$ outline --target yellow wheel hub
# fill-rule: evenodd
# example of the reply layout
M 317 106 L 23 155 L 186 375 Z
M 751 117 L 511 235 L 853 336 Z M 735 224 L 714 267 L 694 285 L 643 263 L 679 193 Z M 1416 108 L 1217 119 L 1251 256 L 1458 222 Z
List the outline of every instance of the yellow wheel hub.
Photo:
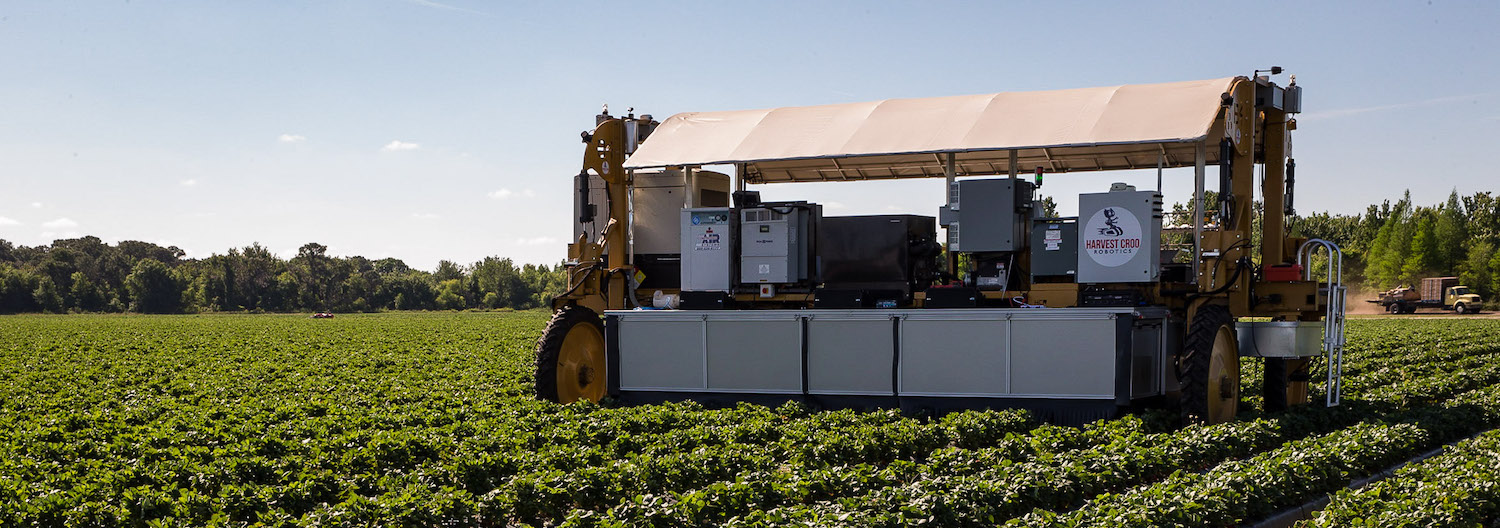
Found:
M 1208 415 L 1205 420 L 1209 423 L 1221 423 L 1231 421 L 1237 413 L 1240 380 L 1239 365 L 1239 358 L 1235 336 L 1229 325 L 1220 326 L 1214 340 L 1207 379 Z
M 575 324 L 568 330 L 558 354 L 556 374 L 557 392 L 558 400 L 564 404 L 583 399 L 598 402 L 605 394 L 607 380 L 603 378 L 606 371 L 605 344 L 604 337 L 597 326 L 592 324 Z
M 1288 405 L 1293 406 L 1306 404 L 1309 400 L 1308 385 L 1310 384 L 1306 381 L 1289 381 L 1286 392 Z M 1294 376 L 1301 372 L 1304 376 L 1311 360 L 1305 359 L 1289 360 L 1287 368 L 1290 375 Z

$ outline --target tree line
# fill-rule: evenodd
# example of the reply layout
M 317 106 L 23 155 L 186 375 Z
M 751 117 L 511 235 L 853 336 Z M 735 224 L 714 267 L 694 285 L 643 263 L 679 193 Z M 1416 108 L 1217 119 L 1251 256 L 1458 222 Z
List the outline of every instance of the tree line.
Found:
M 1314 214 L 1293 219 L 1290 223 L 1294 235 L 1325 239 L 1338 243 L 1345 253 L 1346 277 L 1351 276 L 1368 288 L 1385 289 L 1400 285 L 1416 285 L 1426 276 L 1456 276 L 1488 302 L 1495 302 L 1500 294 L 1500 202 L 1490 191 L 1461 197 L 1455 190 L 1444 203 L 1427 206 L 1413 204 L 1408 190 L 1400 200 L 1369 206 L 1364 214 L 1346 215 Z
M 37 312 L 122 312 L 165 313 L 253 311 L 276 312 L 309 311 L 355 312 L 360 311 L 541 307 L 567 287 L 563 266 L 517 265 L 508 258 L 490 257 L 465 266 L 444 259 L 433 273 L 413 269 L 397 258 L 330 257 L 325 246 L 313 242 L 302 246 L 294 257 L 283 261 L 258 243 L 201 259 L 185 259 L 183 250 L 134 240 L 107 245 L 95 236 L 54 241 L 50 246 L 21 247 L 0 239 L 0 313 Z M 1455 190 L 1445 202 L 1429 206 L 1413 205 L 1408 192 L 1394 204 L 1389 200 L 1352 215 L 1321 213 L 1292 217 L 1287 221 L 1293 235 L 1335 241 L 1344 250 L 1346 282 L 1374 289 L 1415 284 L 1427 276 L 1456 276 L 1490 302 L 1500 299 L 1500 201 L 1488 191 L 1460 197 Z M 1173 207 L 1173 218 L 1189 214 L 1184 204 Z M 1204 203 L 1216 203 L 1210 191 Z
M 49 246 L 19 246 L 0 239 L 0 313 L 41 312 L 137 312 L 146 313 L 331 311 L 336 312 L 487 308 L 523 309 L 544 306 L 567 287 L 564 267 L 514 263 L 509 258 L 489 257 L 466 266 L 443 260 L 434 272 L 413 269 L 397 258 L 331 257 L 323 244 L 307 243 L 291 259 L 281 259 L 257 243 L 200 259 L 186 259 L 182 250 L 139 241 L 125 241 L 111 245 L 93 236 L 55 241 Z

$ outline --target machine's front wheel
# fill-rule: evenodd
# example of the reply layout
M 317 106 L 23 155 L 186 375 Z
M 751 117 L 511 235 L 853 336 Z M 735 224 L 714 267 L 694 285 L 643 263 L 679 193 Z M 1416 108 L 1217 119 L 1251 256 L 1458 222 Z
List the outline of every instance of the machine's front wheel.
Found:
M 598 315 L 586 307 L 571 305 L 562 308 L 556 312 L 538 341 L 535 360 L 535 390 L 539 398 L 562 403 L 570 403 L 582 399 L 597 402 L 605 396 L 607 384 L 604 327 Z
M 1455 313 L 1461 315 L 1468 313 L 1467 306 L 1463 303 L 1456 303 L 1454 307 Z
M 1226 307 L 1217 305 L 1206 305 L 1199 308 L 1190 323 L 1184 346 L 1180 367 L 1183 373 L 1183 411 L 1185 420 L 1213 424 L 1231 421 L 1238 412 L 1240 376 L 1237 344 L 1232 317 Z

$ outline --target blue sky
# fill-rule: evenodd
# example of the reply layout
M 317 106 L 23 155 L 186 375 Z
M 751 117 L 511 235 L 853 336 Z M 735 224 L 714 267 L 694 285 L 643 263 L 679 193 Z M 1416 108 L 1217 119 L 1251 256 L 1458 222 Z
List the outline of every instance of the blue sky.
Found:
M 287 257 L 305 242 L 321 242 L 338 255 L 394 256 L 427 270 L 444 258 L 466 263 L 495 254 L 526 262 L 559 262 L 571 229 L 570 179 L 580 164 L 579 132 L 589 127 L 602 102 L 664 118 L 672 113 L 1186 80 L 1250 74 L 1253 69 L 1284 65 L 1305 89 L 1304 113 L 1294 136 L 1300 211 L 1355 212 L 1410 188 L 1418 203 L 1437 203 L 1455 188 L 1462 193 L 1500 190 L 1493 159 L 1500 123 L 1500 2 L 1185 2 L 1089 3 L 684 2 L 532 3 L 403 0 L 235 2 L 197 1 L 66 2 L 9 0 L 0 9 L 0 238 L 31 246 L 81 234 L 179 245 L 195 258 L 258 242 Z M 943 193 L 938 181 L 764 186 L 767 198 L 820 200 L 831 215 L 906 211 L 933 215 Z M 1048 178 L 1045 190 L 1071 212 L 1078 193 L 1097 191 L 1120 179 L 1154 187 L 1155 174 L 1072 174 Z M 1191 174 L 1167 172 L 1168 201 L 1184 201 Z

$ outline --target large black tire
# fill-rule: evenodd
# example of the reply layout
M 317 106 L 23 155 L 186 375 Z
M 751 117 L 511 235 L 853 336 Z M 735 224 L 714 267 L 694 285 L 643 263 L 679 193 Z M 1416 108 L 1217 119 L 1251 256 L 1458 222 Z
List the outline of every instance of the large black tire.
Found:
M 1402 309 L 1400 303 L 1394 303 L 1387 305 L 1387 312 L 1391 314 L 1398 314 L 1402 313 Z
M 604 393 L 603 387 L 607 383 L 606 368 L 602 361 L 597 359 L 587 367 L 589 371 L 578 371 L 576 365 L 563 364 L 564 373 L 579 376 L 579 386 L 586 388 L 589 394 L 581 398 L 573 388 L 559 392 L 558 376 L 560 363 L 565 363 L 563 350 L 569 334 L 577 330 L 589 338 L 595 337 L 589 331 L 595 331 L 599 337 L 601 347 L 604 328 L 600 317 L 591 309 L 576 305 L 568 305 L 557 311 L 549 322 L 537 344 L 534 369 L 535 393 L 538 398 L 561 403 L 570 403 L 579 399 L 589 399 L 597 401 Z
M 1468 313 L 1467 306 L 1463 303 L 1456 303 L 1454 307 L 1455 313 L 1461 315 Z
M 1183 398 L 1181 409 L 1184 421 L 1200 423 L 1219 423 L 1232 420 L 1238 409 L 1239 397 L 1239 380 L 1237 343 L 1233 343 L 1234 335 L 1233 319 L 1227 307 L 1216 305 L 1204 305 L 1198 309 L 1189 324 L 1182 355 L 1179 359 Z M 1222 338 L 1229 342 L 1219 342 L 1220 352 L 1232 357 L 1223 357 L 1219 379 L 1210 380 L 1216 343 Z

